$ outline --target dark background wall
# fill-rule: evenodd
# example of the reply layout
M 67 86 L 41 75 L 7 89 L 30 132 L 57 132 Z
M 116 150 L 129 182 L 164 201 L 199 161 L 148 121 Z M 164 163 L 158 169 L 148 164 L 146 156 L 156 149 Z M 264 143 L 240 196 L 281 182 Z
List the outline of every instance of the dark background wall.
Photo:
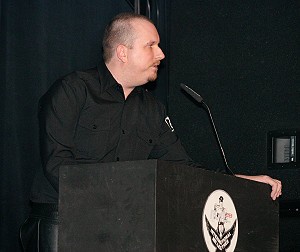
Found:
M 300 169 L 276 171 L 267 169 L 266 157 L 267 151 L 266 140 L 267 132 L 272 130 L 300 128 L 299 43 L 299 6 L 298 1 L 240 1 L 233 3 L 214 1 L 179 1 L 173 0 L 171 5 L 170 18 L 170 67 L 169 106 L 175 127 L 179 133 L 186 148 L 193 158 L 212 168 L 223 166 L 223 161 L 220 154 L 205 110 L 197 106 L 180 91 L 179 84 L 183 82 L 199 92 L 211 109 L 230 165 L 234 171 L 253 174 L 269 173 L 280 176 L 291 175 L 298 175 Z M 300 198 L 300 194 L 289 196 Z
M 211 168 L 219 168 L 223 163 L 206 112 L 194 103 L 180 91 L 179 83 L 184 82 L 200 93 L 211 108 L 230 165 L 236 172 L 249 173 L 265 173 L 281 178 L 284 183 L 284 199 L 299 199 L 300 186 L 299 169 L 271 170 L 266 169 L 266 133 L 270 130 L 282 128 L 299 128 L 299 12 L 299 3 L 295 1 L 240 1 L 236 2 L 179 0 L 161 1 L 155 3 L 161 6 L 158 23 L 163 45 L 167 58 L 162 65 L 159 82 L 169 82 L 169 97 L 164 83 L 160 83 L 155 94 L 167 105 L 174 125 L 191 157 Z M 73 70 L 92 67 L 97 63 L 101 53 L 100 43 L 104 27 L 110 18 L 121 11 L 132 11 L 131 4 L 135 1 L 15 1 L 1 1 L 0 2 L 0 119 L 0 195 L 1 199 L 0 212 L 0 251 L 19 251 L 18 236 L 18 228 L 27 216 L 29 210 L 28 201 L 30 186 L 36 169 L 40 164 L 38 142 L 38 129 L 36 113 L 38 100 L 55 79 Z M 298 222 L 289 218 L 282 229 L 286 236 L 292 234 L 291 226 Z M 294 240 L 286 246 L 296 247 Z
M 188 98 L 180 89 L 179 84 L 183 82 L 201 94 L 211 110 L 230 166 L 236 173 L 261 174 L 268 174 L 283 180 L 283 195 L 281 199 L 281 208 L 286 202 L 294 201 L 299 210 L 300 204 L 300 167 L 292 169 L 271 170 L 267 168 L 267 133 L 272 130 L 300 128 L 300 123 L 299 38 L 299 16 L 300 12 L 299 1 L 268 1 L 264 0 L 256 1 L 206 1 L 192 0 L 188 1 L 172 0 L 170 14 L 169 112 L 173 121 L 173 125 L 181 137 L 183 143 L 193 159 L 200 162 L 213 169 L 224 166 L 206 111 Z M 299 251 L 300 247 L 299 217 L 280 216 L 281 251 Z

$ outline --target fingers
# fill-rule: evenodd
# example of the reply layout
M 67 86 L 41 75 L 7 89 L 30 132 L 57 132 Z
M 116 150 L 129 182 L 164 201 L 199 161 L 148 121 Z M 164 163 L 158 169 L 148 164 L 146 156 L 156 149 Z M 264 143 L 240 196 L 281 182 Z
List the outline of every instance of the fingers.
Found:
M 276 200 L 281 194 L 282 196 L 282 186 L 281 181 L 277 180 L 278 179 L 273 179 L 269 177 L 268 185 L 269 184 L 270 184 L 272 188 L 271 194 L 271 198 L 274 200 Z

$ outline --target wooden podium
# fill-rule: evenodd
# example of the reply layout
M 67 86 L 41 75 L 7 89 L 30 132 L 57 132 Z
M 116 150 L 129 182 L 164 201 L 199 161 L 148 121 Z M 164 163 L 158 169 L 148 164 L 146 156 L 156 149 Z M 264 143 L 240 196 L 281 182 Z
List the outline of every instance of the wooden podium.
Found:
M 60 170 L 59 218 L 60 222 L 58 244 L 59 252 L 71 251 L 90 252 L 102 251 L 106 252 L 142 252 L 155 251 L 159 252 L 216 251 L 253 251 L 258 252 L 279 251 L 279 210 L 278 203 L 270 198 L 270 189 L 268 185 L 184 165 L 178 163 L 154 160 L 63 166 Z

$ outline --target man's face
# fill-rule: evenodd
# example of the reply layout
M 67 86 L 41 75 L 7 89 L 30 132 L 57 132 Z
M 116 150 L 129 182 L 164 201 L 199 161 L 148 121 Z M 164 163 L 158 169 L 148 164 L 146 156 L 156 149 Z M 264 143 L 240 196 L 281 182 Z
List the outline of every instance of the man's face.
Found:
M 142 20 L 136 20 L 131 24 L 133 24 L 135 36 L 136 38 L 133 43 L 133 47 L 128 50 L 128 65 L 130 72 L 132 84 L 135 86 L 142 85 L 150 81 L 154 81 L 157 77 L 158 66 L 160 62 L 165 56 L 159 46 L 160 39 L 157 31 L 155 27 L 152 23 Z

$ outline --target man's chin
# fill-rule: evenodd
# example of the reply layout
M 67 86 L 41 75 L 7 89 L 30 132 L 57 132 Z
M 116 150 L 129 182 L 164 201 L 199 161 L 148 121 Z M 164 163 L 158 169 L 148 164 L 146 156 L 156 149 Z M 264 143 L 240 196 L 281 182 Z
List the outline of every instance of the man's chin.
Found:
M 148 78 L 148 82 L 152 82 L 156 80 L 157 78 L 157 74 L 153 75 Z

